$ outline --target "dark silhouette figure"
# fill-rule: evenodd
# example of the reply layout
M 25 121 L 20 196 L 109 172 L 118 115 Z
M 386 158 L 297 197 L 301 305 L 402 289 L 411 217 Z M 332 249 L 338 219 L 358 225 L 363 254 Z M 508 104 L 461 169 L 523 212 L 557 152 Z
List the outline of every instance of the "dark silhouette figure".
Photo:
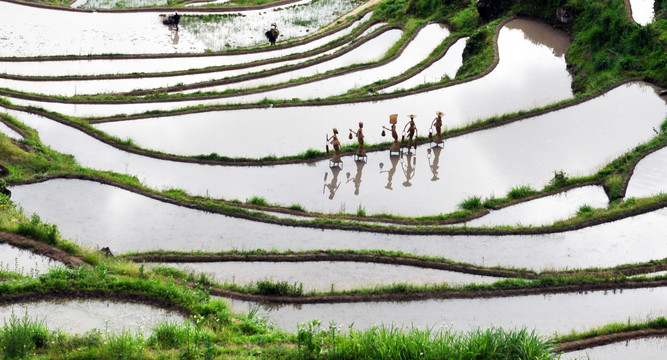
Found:
M 175 28 L 175 31 L 178 31 L 178 27 L 180 20 L 181 16 L 176 12 L 172 17 L 173 24 Z
M 271 24 L 271 29 L 266 32 L 265 35 L 269 41 L 271 45 L 275 45 L 277 39 L 279 35 L 279 32 L 275 23 Z
M 417 115 L 409 115 L 410 119 L 410 121 L 405 125 L 403 131 L 405 137 L 406 133 L 408 138 L 407 149 L 409 153 L 411 147 L 417 148 L 417 142 L 415 138 L 415 137 L 417 133 L 416 125 L 414 121 L 415 116 Z

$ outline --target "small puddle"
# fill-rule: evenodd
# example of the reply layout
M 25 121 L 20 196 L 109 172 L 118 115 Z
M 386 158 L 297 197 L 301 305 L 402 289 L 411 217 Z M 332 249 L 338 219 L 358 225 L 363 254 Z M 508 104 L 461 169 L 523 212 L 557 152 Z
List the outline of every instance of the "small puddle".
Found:
M 359 25 L 369 20 L 372 13 L 369 13 L 359 20 L 353 22 L 348 26 L 316 40 L 310 41 L 304 44 L 286 48 L 278 47 L 267 51 L 244 54 L 226 54 L 192 57 L 171 57 L 156 59 L 110 59 L 88 60 L 68 60 L 25 62 L 0 62 L 0 69 L 2 73 L 17 75 L 32 76 L 94 75 L 168 72 L 227 65 L 236 65 L 301 53 L 312 50 L 343 36 L 347 35 Z
M 29 318 L 43 320 L 50 330 L 59 330 L 71 334 L 82 334 L 93 329 L 98 329 L 104 334 L 107 330 L 112 333 L 119 333 L 125 329 L 134 334 L 139 331 L 146 335 L 150 335 L 153 327 L 163 322 L 180 323 L 185 320 L 183 316 L 175 312 L 140 304 L 93 300 L 69 300 L 65 301 L 42 301 L 31 303 L 10 305 L 0 307 L 0 319 L 8 320 L 13 312 L 18 318 L 22 318 L 27 313 Z
M 275 322 L 284 330 L 295 331 L 297 323 L 304 323 L 318 318 L 325 327 L 332 321 L 346 329 L 351 324 L 357 329 L 365 329 L 375 325 L 381 325 L 408 328 L 412 326 L 423 329 L 430 328 L 436 331 L 446 328 L 455 331 L 468 331 L 478 328 L 501 327 L 505 329 L 518 329 L 525 327 L 530 331 L 534 329 L 542 335 L 550 336 L 556 333 L 565 334 L 573 330 L 581 332 L 614 322 L 644 321 L 666 315 L 665 300 L 667 296 L 667 288 L 598 291 L 593 292 L 478 299 L 441 299 L 407 302 L 380 302 L 290 305 L 260 305 L 259 315 L 267 315 L 269 321 Z M 257 303 L 226 299 L 234 312 L 247 313 Z
M 651 337 L 624 341 L 573 352 L 563 353 L 560 358 L 562 360 L 571 360 L 575 359 L 580 360 L 592 359 L 597 360 L 636 359 L 647 360 L 664 360 L 667 353 L 667 337 Z
M 467 38 L 463 38 L 458 40 L 448 49 L 446 54 L 427 68 L 410 78 L 393 86 L 380 90 L 381 93 L 390 93 L 398 89 L 410 89 L 419 85 L 438 82 L 446 76 L 452 79 L 456 78 L 456 74 L 463 61 L 462 54 L 466 44 Z
M 326 249 L 379 249 L 400 251 L 420 255 L 435 256 L 484 266 L 523 267 L 536 270 L 556 270 L 595 267 L 606 267 L 667 258 L 667 246 L 663 234 L 667 233 L 667 208 L 661 210 L 575 231 L 547 235 L 477 236 L 432 236 L 400 235 L 280 226 L 230 217 L 181 207 L 161 202 L 118 188 L 83 180 L 52 180 L 42 183 L 11 187 L 14 201 L 25 209 L 26 214 L 37 212 L 44 221 L 56 224 L 64 238 L 95 247 L 109 246 L 115 255 L 131 251 L 170 250 L 194 251 L 253 250 L 257 249 L 287 251 Z M 142 215 L 151 213 L 150 220 Z
M 303 283 L 304 291 L 317 291 L 346 290 L 358 288 L 373 288 L 379 286 L 403 283 L 414 285 L 439 284 L 461 285 L 474 283 L 481 284 L 491 283 L 502 279 L 496 277 L 473 275 L 442 270 L 419 268 L 410 266 L 352 262 L 321 262 L 306 261 L 297 263 L 289 262 L 228 262 L 186 263 L 166 263 L 165 265 L 196 273 L 205 273 L 213 277 L 219 282 L 227 282 L 242 285 L 252 284 L 262 280 L 283 281 L 293 284 Z
M 631 8 L 632 17 L 634 21 L 641 25 L 646 25 L 652 22 L 654 18 L 654 0 L 629 0 Z
M 626 193 L 626 199 L 632 197 L 646 197 L 656 195 L 662 193 L 667 193 L 667 147 L 666 147 L 647 156 L 638 163 L 630 179 Z
M 550 225 L 555 221 L 568 219 L 575 216 L 579 208 L 585 204 L 594 208 L 607 208 L 609 200 L 604 190 L 601 186 L 585 186 L 557 194 L 521 203 L 504 208 L 497 211 L 491 211 L 489 214 L 466 223 L 466 225 L 472 227 L 485 226 L 489 227 L 493 226 L 512 225 L 535 226 Z
M 49 268 L 59 266 L 64 267 L 64 264 L 61 263 L 41 255 L 35 254 L 27 250 L 22 249 L 6 244 L 0 244 L 0 270 L 17 273 L 28 276 L 34 276 L 48 272 Z

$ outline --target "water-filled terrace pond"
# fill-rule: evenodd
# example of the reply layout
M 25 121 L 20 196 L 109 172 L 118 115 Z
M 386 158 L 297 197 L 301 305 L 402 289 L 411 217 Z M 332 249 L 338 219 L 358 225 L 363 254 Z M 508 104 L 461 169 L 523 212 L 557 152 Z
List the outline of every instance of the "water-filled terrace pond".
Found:
M 575 359 L 580 360 L 590 359 L 601 360 L 626 359 L 659 360 L 664 359 L 667 352 L 667 337 L 649 337 L 651 338 L 634 339 L 591 348 L 583 350 L 565 353 L 561 357 L 562 360 L 571 360 Z
M 0 319 L 8 320 L 12 314 L 21 319 L 27 313 L 30 318 L 44 321 L 49 330 L 60 330 L 72 334 L 82 334 L 93 329 L 97 329 L 104 333 L 108 331 L 115 333 L 119 333 L 124 330 L 128 330 L 133 334 L 140 330 L 143 334 L 149 335 L 153 327 L 163 322 L 179 323 L 185 320 L 183 316 L 175 312 L 141 304 L 94 300 L 50 300 L 21 304 L 7 305 L 0 307 Z
M 664 305 L 667 294 L 667 288 L 657 288 L 616 291 L 594 291 L 582 293 L 553 294 L 495 298 L 457 299 L 440 299 L 406 302 L 375 302 L 289 305 L 260 305 L 259 315 L 267 315 L 269 320 L 277 323 L 280 327 L 289 331 L 295 331 L 297 323 L 305 323 L 316 318 L 326 325 L 332 320 L 346 329 L 352 323 L 355 329 L 362 329 L 377 325 L 394 326 L 404 328 L 416 327 L 424 329 L 431 328 L 436 331 L 446 326 L 455 331 L 467 331 L 477 328 L 499 327 L 510 329 L 526 327 L 529 331 L 533 329 L 545 336 L 550 336 L 557 332 L 563 334 L 572 331 L 584 331 L 613 322 L 642 321 L 666 315 L 667 311 Z M 247 313 L 257 303 L 235 300 L 227 300 L 234 311 Z
M 0 244 L 0 270 L 18 273 L 24 275 L 33 276 L 47 272 L 49 268 L 59 266 L 65 266 L 63 264 L 41 255 L 35 254 L 27 250 L 18 248 L 8 244 Z
M 27 213 L 36 212 L 46 221 L 56 224 L 65 238 L 96 247 L 109 246 L 114 254 L 132 251 L 165 250 L 199 250 L 204 251 L 274 249 L 281 251 L 292 250 L 343 249 L 378 249 L 402 251 L 419 255 L 438 256 L 457 261 L 489 266 L 524 267 L 536 270 L 557 270 L 569 268 L 604 267 L 667 258 L 667 244 L 662 234 L 667 233 L 667 208 L 661 210 L 575 231 L 545 235 L 479 236 L 433 236 L 399 235 L 282 226 L 234 218 L 190 209 L 164 203 L 121 189 L 88 181 L 74 180 L 53 180 L 43 183 L 11 187 L 13 198 Z

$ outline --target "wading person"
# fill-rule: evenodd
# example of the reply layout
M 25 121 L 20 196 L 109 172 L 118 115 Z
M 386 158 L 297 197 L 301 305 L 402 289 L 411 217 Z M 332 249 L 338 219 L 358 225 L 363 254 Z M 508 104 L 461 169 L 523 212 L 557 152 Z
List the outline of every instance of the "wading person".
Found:
M 279 35 L 279 32 L 275 23 L 271 23 L 271 29 L 265 33 L 265 35 L 269 41 L 271 45 L 275 45 L 276 40 Z
M 331 159 L 331 163 L 337 164 L 342 162 L 340 155 L 340 142 L 337 137 L 338 131 L 336 128 L 333 128 L 333 135 L 330 137 L 326 136 L 326 141 L 331 144 L 334 150 L 334 153 Z
M 366 155 L 364 147 L 363 123 L 364 122 L 359 122 L 359 128 L 356 132 L 351 129 L 349 129 L 351 134 L 355 134 L 356 137 L 358 141 L 359 146 L 357 150 L 356 155 L 358 157 L 365 157 Z
M 435 128 L 434 134 L 432 134 L 432 140 L 437 144 L 443 143 L 442 138 L 442 116 L 445 114 L 440 111 L 439 111 L 435 113 L 438 116 L 434 119 L 431 125 L 431 128 Z
M 416 125 L 413 119 L 417 116 L 415 115 L 409 115 L 410 119 L 410 120 L 405 126 L 403 130 L 403 134 L 407 133 L 408 140 L 407 147 L 410 152 L 410 148 L 414 146 L 415 150 L 417 146 L 416 138 L 415 140 L 414 138 L 417 132 Z
M 395 152 L 400 154 L 400 144 L 398 141 L 398 135 L 396 130 L 397 118 L 398 114 L 393 114 L 391 115 L 390 116 L 390 122 L 391 128 L 388 128 L 384 126 L 382 126 L 383 130 L 381 135 L 385 137 L 385 134 L 384 130 L 387 130 L 391 131 L 391 134 L 394 141 L 393 142 L 390 148 L 390 155 Z
M 178 31 L 178 27 L 180 20 L 181 16 L 176 12 L 171 18 L 172 18 L 172 21 L 175 28 L 175 31 Z

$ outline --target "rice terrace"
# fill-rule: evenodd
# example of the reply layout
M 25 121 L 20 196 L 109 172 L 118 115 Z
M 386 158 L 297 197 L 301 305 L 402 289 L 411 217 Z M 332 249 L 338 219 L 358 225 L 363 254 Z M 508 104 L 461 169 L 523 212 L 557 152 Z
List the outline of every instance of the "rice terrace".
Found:
M 9 359 L 666 359 L 667 345 L 667 0 L 0 0 L 0 62 L 0 355 Z

